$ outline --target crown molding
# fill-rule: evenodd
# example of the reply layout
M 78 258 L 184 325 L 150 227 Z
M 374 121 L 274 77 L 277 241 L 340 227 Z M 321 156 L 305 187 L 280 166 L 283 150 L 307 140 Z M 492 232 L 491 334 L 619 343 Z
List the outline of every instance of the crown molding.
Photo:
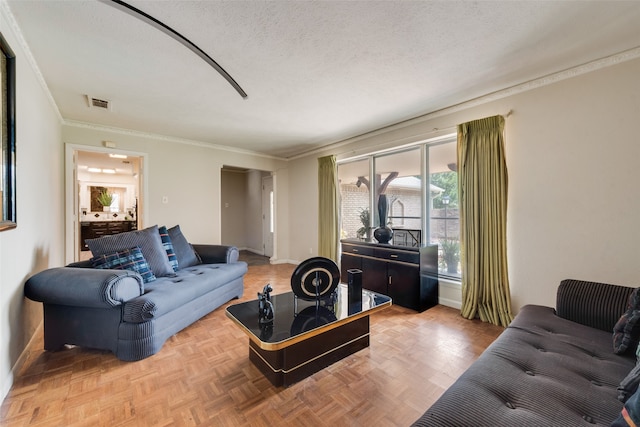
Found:
M 500 90 L 441 109 L 368 132 L 346 139 L 333 142 L 288 158 L 288 160 L 293 160 L 324 152 L 328 150 L 335 149 L 368 138 L 400 129 L 471 108 L 549 85 L 595 71 L 636 59 L 640 58 L 640 46 L 631 49 L 551 74 Z M 422 133 L 413 137 L 426 136 L 432 132 Z M 434 128 L 433 133 L 444 129 Z M 511 111 L 506 114 L 511 115 Z
M 92 131 L 108 132 L 141 138 L 152 139 L 174 143 L 224 151 L 237 154 L 249 155 L 273 160 L 286 161 L 287 159 L 253 151 L 247 150 L 221 145 L 194 140 L 174 137 L 158 134 L 108 126 L 79 121 L 69 120 L 63 120 L 63 125 L 73 127 L 94 130 Z
M 30 66 L 37 80 L 42 88 L 60 123 L 63 123 L 63 117 L 44 78 L 36 61 L 10 8 L 6 0 L 0 0 L 0 12 L 6 19 L 14 35 L 27 62 Z

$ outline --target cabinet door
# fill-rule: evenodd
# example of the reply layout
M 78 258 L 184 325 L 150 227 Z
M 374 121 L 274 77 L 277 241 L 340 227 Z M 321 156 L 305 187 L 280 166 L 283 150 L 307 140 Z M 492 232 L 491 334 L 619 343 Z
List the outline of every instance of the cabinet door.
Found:
M 413 309 L 419 311 L 419 299 L 420 283 L 419 266 L 392 262 L 388 262 L 387 271 L 389 279 L 389 295 L 392 299 L 394 304 Z
M 363 288 L 382 294 L 389 295 L 387 285 L 388 281 L 387 276 L 387 266 L 385 261 L 369 258 L 362 258 L 362 284 Z
M 358 269 L 362 270 L 362 257 L 343 253 L 341 257 L 341 283 L 347 283 L 348 277 L 347 270 L 352 269 Z
M 82 222 L 81 225 L 81 241 L 80 243 L 81 247 L 81 251 L 88 251 L 89 249 L 87 243 L 86 245 L 86 240 L 94 237 L 92 232 L 90 223 L 86 222 Z

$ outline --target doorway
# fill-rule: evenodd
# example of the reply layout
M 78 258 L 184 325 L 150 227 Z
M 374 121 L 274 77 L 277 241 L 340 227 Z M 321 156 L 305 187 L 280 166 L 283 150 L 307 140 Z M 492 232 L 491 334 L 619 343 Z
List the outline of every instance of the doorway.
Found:
M 67 197 L 72 203 L 66 203 L 66 263 L 89 259 L 91 254 L 84 240 L 112 234 L 143 228 L 145 214 L 144 209 L 144 174 L 145 154 L 140 154 L 96 147 L 67 146 L 66 186 Z
M 273 178 L 272 176 L 267 176 L 262 178 L 262 215 L 263 245 L 264 255 L 270 258 L 273 257 L 274 239 L 274 219 L 274 201 Z
M 277 210 L 275 204 L 275 179 L 271 172 L 224 165 L 221 170 L 221 244 L 235 246 L 243 252 L 247 252 L 257 255 L 272 258 L 277 256 L 275 241 L 275 229 Z

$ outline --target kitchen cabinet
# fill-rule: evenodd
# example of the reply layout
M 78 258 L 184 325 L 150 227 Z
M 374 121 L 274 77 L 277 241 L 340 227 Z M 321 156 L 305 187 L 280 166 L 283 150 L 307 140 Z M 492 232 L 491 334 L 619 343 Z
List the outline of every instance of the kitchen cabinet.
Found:
M 89 249 L 86 243 L 86 239 L 92 239 L 108 235 L 118 234 L 123 232 L 132 231 L 137 229 L 137 225 L 136 221 L 86 221 L 81 223 L 80 243 L 82 251 L 88 251 Z
M 348 282 L 348 269 L 358 269 L 362 271 L 362 286 L 367 289 L 390 296 L 395 304 L 418 311 L 423 311 L 438 304 L 437 246 L 429 246 L 418 248 L 372 243 L 349 239 L 341 240 L 342 253 L 341 258 L 341 281 Z M 436 265 L 435 272 L 432 266 Z

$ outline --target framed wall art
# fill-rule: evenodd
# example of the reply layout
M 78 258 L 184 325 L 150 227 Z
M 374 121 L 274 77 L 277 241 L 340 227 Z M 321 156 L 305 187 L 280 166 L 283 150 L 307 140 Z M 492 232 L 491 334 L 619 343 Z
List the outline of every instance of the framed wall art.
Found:
M 17 227 L 16 210 L 16 124 L 15 117 L 16 113 L 15 76 L 16 69 L 15 56 L 2 34 L 0 32 L 0 84 L 1 88 L 0 121 L 1 162 L 0 167 L 0 192 L 2 203 L 2 210 L 0 220 L 0 231 Z

